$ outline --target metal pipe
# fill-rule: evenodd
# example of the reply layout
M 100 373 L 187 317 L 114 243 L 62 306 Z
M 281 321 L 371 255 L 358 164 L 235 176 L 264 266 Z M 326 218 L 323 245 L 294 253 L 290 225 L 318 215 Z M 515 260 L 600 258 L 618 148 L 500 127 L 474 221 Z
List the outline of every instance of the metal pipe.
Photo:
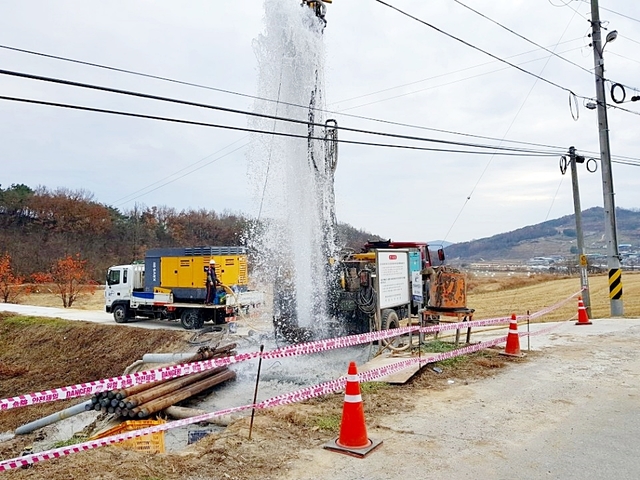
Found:
M 154 413 L 165 409 L 168 407 L 197 394 L 222 382 L 235 378 L 236 375 L 234 371 L 226 370 L 217 374 L 185 387 L 162 397 L 157 398 L 141 406 L 138 415 L 139 418 L 144 418 Z
M 186 407 L 182 407 L 173 405 L 163 410 L 165 414 L 176 419 L 185 419 L 207 414 L 208 412 L 204 410 Z M 211 418 L 203 422 L 222 427 L 226 427 L 238 418 L 230 415 L 225 415 L 220 417 Z
M 194 354 L 193 352 L 173 353 L 152 353 L 144 354 L 141 361 L 148 363 L 190 363 L 205 360 L 229 352 L 237 347 L 237 343 L 232 343 L 213 349 L 208 349 Z
M 135 385 L 124 389 L 119 390 L 118 394 L 121 398 L 119 399 L 122 400 L 123 399 L 164 383 L 164 380 L 157 381 L 148 383 Z
M 90 399 L 84 402 L 65 409 L 61 411 L 34 421 L 19 427 L 15 431 L 16 436 L 30 433 L 35 430 L 51 424 L 78 414 L 84 412 L 86 406 L 93 407 Z
M 167 381 L 160 385 L 131 396 L 126 398 L 126 407 L 130 409 L 150 401 L 208 377 L 227 369 L 227 367 L 216 367 L 216 368 L 202 372 L 188 375 Z

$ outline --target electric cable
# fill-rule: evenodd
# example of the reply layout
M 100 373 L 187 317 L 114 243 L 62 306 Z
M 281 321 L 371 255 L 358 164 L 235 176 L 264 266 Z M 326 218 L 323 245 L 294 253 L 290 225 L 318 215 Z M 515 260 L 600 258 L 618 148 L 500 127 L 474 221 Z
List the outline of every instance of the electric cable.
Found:
M 627 15 L 613 10 L 605 7 L 599 6 L 599 9 L 615 14 L 633 21 L 640 23 L 640 20 L 636 18 Z
M 451 85 L 483 76 L 511 69 L 509 66 L 489 71 L 466 77 L 449 82 L 419 89 L 397 95 L 391 97 L 387 97 L 383 99 L 377 100 L 347 108 L 341 109 L 339 114 L 343 114 L 342 112 L 356 109 L 390 100 L 391 100 L 407 96 L 433 89 Z M 518 63 L 517 65 L 523 65 L 547 59 L 550 57 L 542 57 Z M 580 49 L 583 47 L 577 47 L 579 48 L 568 50 L 571 51 Z M 492 61 L 487 63 L 493 63 Z
M 545 222 L 547 221 L 551 213 L 554 204 L 564 179 L 564 175 L 562 175 L 560 179 L 560 181 L 553 197 L 551 203 L 544 221 Z
M 268 102 L 274 102 L 274 100 L 262 97 L 221 89 L 196 83 L 183 81 L 110 66 L 39 52 L 4 45 L 0 45 L 0 48 L 43 57 L 105 69 L 169 82 L 199 88 L 245 97 Z M 439 129 L 416 125 L 390 121 L 370 117 L 344 113 L 325 109 L 316 109 L 316 111 L 336 115 L 342 115 L 346 117 L 371 121 L 380 123 L 413 128 L 450 134 L 497 141 L 502 140 L 494 137 L 475 135 L 467 133 Z M 501 141 L 512 143 L 551 148 L 563 149 L 563 147 L 504 139 Z M 301 108 L 307 111 L 310 107 L 288 102 L 280 102 L 280 104 Z M 506 58 L 510 58 L 533 52 L 532 51 L 522 53 Z M 484 64 L 480 64 L 473 67 L 486 65 L 493 62 L 487 62 Z M 576 41 L 575 39 L 566 42 Z
M 464 202 L 461 208 L 444 237 L 444 240 L 446 240 L 456 224 L 462 213 L 466 207 L 492 162 L 495 156 L 491 156 L 485 167 L 481 173 L 471 191 Z M 535 79 L 532 85 L 511 122 L 508 127 L 503 136 L 506 137 L 517 119 L 538 82 L 538 79 Z M 575 16 L 575 12 L 574 14 L 567 24 L 554 49 L 559 45 L 563 37 L 566 33 Z M 542 74 L 548 65 L 551 58 L 550 55 L 539 73 Z M 571 94 L 569 98 L 571 101 Z M 576 112 L 577 110 L 577 103 L 576 105 Z
M 153 183 L 146 187 L 111 203 L 115 206 L 121 206 L 157 190 L 165 186 L 189 175 L 205 167 L 214 163 L 219 160 L 228 156 L 248 146 L 248 142 L 239 147 L 214 159 L 209 162 L 168 181 L 152 189 L 140 194 L 141 195 L 133 196 L 135 194 L 147 189 L 151 186 L 155 185 L 172 176 L 176 174 L 175 173 L 170 176 Z M 233 143 L 241 141 L 241 139 Z M 126 198 L 128 199 L 122 202 Z M 184 171 L 185 169 L 180 170 Z
M 551 0 L 548 0 L 549 2 L 552 6 L 561 8 L 564 7 L 568 7 L 572 10 L 577 14 L 590 23 L 590 19 L 583 14 L 579 12 L 573 7 L 570 4 L 574 1 L 578 1 L 576 0 L 570 0 L 567 2 L 565 2 L 561 0 L 559 1 L 563 4 L 562 5 L 558 5 L 554 4 Z
M 630 41 L 639 45 L 640 45 L 640 41 L 638 41 L 629 37 L 625 35 L 618 33 L 618 37 L 620 37 Z
M 459 0 L 452 0 L 458 4 L 491 22 L 499 26 L 505 30 L 535 46 L 568 63 L 586 72 L 590 75 L 594 75 L 591 71 L 574 62 L 547 48 L 535 42 L 511 29 L 480 12 L 463 3 Z
M 235 152 L 237 149 L 192 170 L 189 169 L 209 158 L 223 151 L 237 143 L 246 139 L 248 137 L 246 136 L 240 139 L 239 139 L 191 164 L 186 166 L 167 176 L 131 193 L 120 198 L 110 203 L 116 205 L 121 203 L 119 202 L 127 203 L 169 184 L 183 177 L 203 168 L 228 155 Z M 179 173 L 186 171 L 186 170 L 190 170 L 189 172 L 168 182 L 164 183 L 157 188 L 136 196 L 133 198 L 129 199 L 129 197 L 133 196 L 170 178 Z M 245 147 L 246 144 L 241 147 L 239 148 Z
M 382 0 L 374 0 L 377 2 L 434 30 L 477 51 L 478 51 L 512 67 L 526 74 L 534 77 L 550 85 L 576 96 L 579 98 L 592 101 L 595 99 L 585 96 L 576 94 L 570 89 L 548 79 L 540 76 L 483 49 L 460 38 L 443 30 L 428 22 L 406 12 Z M 640 115 L 640 113 L 617 106 L 612 106 L 612 108 L 616 108 L 636 115 Z
M 612 55 L 640 64 L 640 61 L 634 59 L 618 54 L 614 52 L 609 51 L 608 50 L 607 55 Z
M 275 132 L 228 125 L 208 123 L 190 120 L 165 117 L 113 110 L 89 107 L 84 106 L 5 96 L 0 96 L 0 100 L 4 100 L 39 105 L 51 106 L 76 110 L 117 115 L 129 117 L 156 120 L 191 125 L 270 135 L 276 135 L 284 137 L 318 140 L 325 141 L 324 137 L 313 137 L 285 132 Z M 337 142 L 354 145 L 404 149 L 409 150 L 482 155 L 490 154 L 507 156 L 528 157 L 541 157 L 556 156 L 559 152 L 537 152 L 513 149 L 509 151 L 494 152 L 481 150 L 476 151 L 470 150 L 457 150 L 394 144 L 377 143 L 351 140 L 337 139 Z
M 463 72 L 495 63 L 495 59 L 487 62 L 482 63 L 449 72 L 433 76 L 427 78 L 398 85 L 373 92 L 333 102 L 331 102 L 331 105 L 339 104 L 382 93 L 400 88 L 402 88 L 438 78 Z M 537 52 L 538 49 L 530 50 L 529 51 L 505 57 L 510 59 Z M 583 36 L 579 38 L 565 41 L 561 44 L 571 43 L 577 40 L 582 40 Z M 576 50 L 576 49 L 570 49 L 560 53 L 567 53 Z M 538 59 L 520 63 L 522 64 L 538 60 Z M 583 47 L 578 47 L 577 49 L 581 49 Z
M 448 37 L 501 62 L 506 64 L 522 72 L 535 77 L 555 87 L 571 93 L 573 93 L 570 89 L 545 78 L 535 74 L 493 54 L 456 36 L 449 33 L 428 22 L 406 12 L 382 0 L 374 0 L 377 2 L 396 11 L 401 14 L 426 26 Z
M 219 106 L 161 96 L 91 84 L 82 83 L 73 81 L 0 69 L 0 74 L 63 85 L 88 89 L 165 102 L 220 111 L 228 113 L 239 114 L 272 120 L 277 120 L 291 123 L 324 128 L 324 124 L 315 123 L 304 120 L 259 113 Z M 498 149 L 508 151 L 523 151 L 512 147 L 498 147 L 489 145 L 475 144 L 445 140 L 388 133 L 340 126 L 336 126 L 336 129 L 356 133 L 380 136 L 406 140 L 429 142 L 460 146 L 479 148 Z M 53 101 L 51 105 L 58 105 Z M 241 130 L 239 127 L 235 129 Z
M 268 155 L 267 166 L 266 170 L 265 177 L 257 219 L 258 222 L 261 218 L 261 215 L 263 207 L 266 190 L 269 174 L 272 156 L 273 144 L 273 136 L 271 142 L 270 142 Z M 283 69 L 281 64 L 280 78 L 278 86 L 277 99 L 275 114 L 276 115 L 278 114 L 278 110 L 281 90 L 282 83 Z M 275 131 L 276 125 L 276 121 L 274 121 L 273 127 L 273 131 Z

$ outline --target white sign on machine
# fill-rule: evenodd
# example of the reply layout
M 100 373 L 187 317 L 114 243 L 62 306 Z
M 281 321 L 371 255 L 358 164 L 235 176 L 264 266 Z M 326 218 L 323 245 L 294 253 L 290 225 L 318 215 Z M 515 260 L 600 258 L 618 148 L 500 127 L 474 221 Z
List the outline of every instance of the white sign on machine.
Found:
M 379 308 L 382 309 L 405 305 L 410 303 L 409 279 L 408 256 L 408 252 L 401 250 L 377 250 L 377 271 L 379 291 Z

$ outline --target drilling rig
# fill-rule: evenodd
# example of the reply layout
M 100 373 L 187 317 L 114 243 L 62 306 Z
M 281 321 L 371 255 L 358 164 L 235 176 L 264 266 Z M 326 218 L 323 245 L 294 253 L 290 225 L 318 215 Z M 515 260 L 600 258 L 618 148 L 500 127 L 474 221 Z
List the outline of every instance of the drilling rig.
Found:
M 322 124 L 317 121 L 319 90 L 318 73 L 316 69 L 314 86 L 309 95 L 308 117 L 307 162 L 317 184 L 323 187 L 315 192 L 321 215 L 323 256 L 326 262 L 323 270 L 327 284 L 326 298 L 322 299 L 327 318 L 315 318 L 312 325 L 301 327 L 298 323 L 295 287 L 286 268 L 280 269 L 274 283 L 274 328 L 276 335 L 294 344 L 322 337 L 333 337 L 398 327 L 419 317 L 427 306 L 440 306 L 446 297 L 460 303 L 466 302 L 466 290 L 464 276 L 444 266 L 444 249 L 437 250 L 437 260 L 433 261 L 427 244 L 422 242 L 370 242 L 363 246 L 361 252 L 339 251 L 335 208 L 334 179 L 338 158 L 338 127 L 336 119 L 329 119 Z M 301 5 L 312 9 L 320 23 L 320 33 L 326 25 L 326 1 L 304 0 Z

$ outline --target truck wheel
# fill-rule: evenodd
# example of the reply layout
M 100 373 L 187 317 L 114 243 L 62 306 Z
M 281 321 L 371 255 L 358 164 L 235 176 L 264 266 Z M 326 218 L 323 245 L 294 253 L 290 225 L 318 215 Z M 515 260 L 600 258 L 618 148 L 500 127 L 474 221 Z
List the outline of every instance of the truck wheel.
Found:
M 187 309 L 182 312 L 180 318 L 181 324 L 184 328 L 188 330 L 197 329 L 201 328 L 204 323 L 200 313 L 197 309 Z
M 404 335 L 383 339 L 382 340 L 383 345 L 393 351 L 397 352 L 406 350 L 410 348 L 412 343 L 412 338 L 410 334 L 408 335 Z M 400 328 L 398 313 L 392 309 L 386 309 L 381 312 L 381 330 Z
M 390 309 L 386 309 L 381 312 L 381 329 L 384 330 L 388 329 L 399 328 L 399 319 L 397 314 L 394 310 Z
M 128 310 L 126 306 L 121 304 L 119 304 L 114 307 L 113 308 L 113 316 L 116 323 L 127 323 L 128 319 L 129 319 Z

